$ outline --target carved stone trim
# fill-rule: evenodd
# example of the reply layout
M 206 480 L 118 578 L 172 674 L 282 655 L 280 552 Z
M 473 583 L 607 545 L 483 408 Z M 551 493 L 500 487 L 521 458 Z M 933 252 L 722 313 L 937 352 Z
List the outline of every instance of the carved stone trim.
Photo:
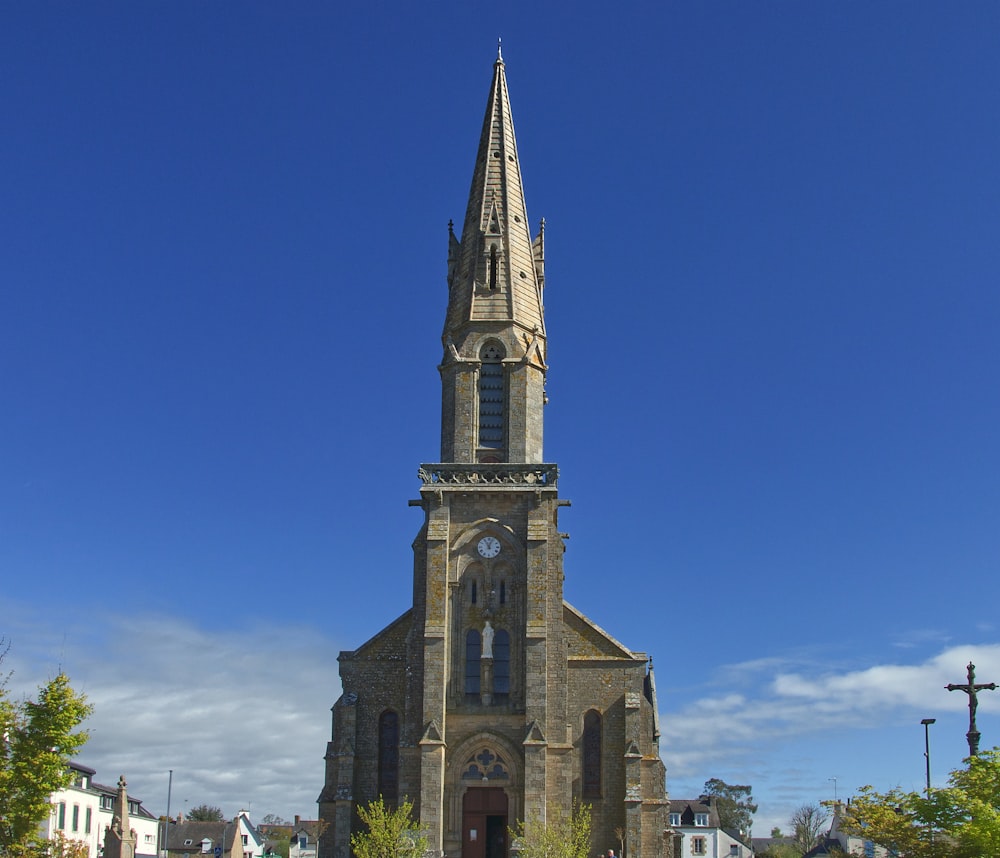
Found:
M 553 464 L 515 464 L 511 463 L 495 464 L 450 464 L 422 464 L 417 474 L 424 487 L 441 489 L 456 488 L 485 488 L 496 487 L 505 489 L 520 488 L 533 490 L 541 488 L 556 488 L 559 468 Z
M 422 737 L 419 742 L 420 746 L 429 745 L 442 745 L 444 744 L 439 727 L 435 719 L 431 719 L 426 726 Z

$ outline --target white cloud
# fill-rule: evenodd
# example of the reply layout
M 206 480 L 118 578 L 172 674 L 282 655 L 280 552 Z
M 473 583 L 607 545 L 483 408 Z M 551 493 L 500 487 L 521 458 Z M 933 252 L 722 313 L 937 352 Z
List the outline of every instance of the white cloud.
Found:
M 919 713 L 919 717 L 967 709 L 968 701 L 966 694 L 944 692 L 946 684 L 965 682 L 965 665 L 972 660 L 977 666 L 977 677 L 1000 677 L 1000 645 L 951 647 L 918 664 L 882 664 L 859 670 L 831 671 L 815 662 L 793 669 L 789 660 L 778 657 L 721 668 L 725 676 L 737 673 L 743 677 L 742 693 L 708 694 L 692 700 L 690 694 L 676 711 L 661 710 L 660 722 L 663 733 L 662 754 L 668 766 L 668 779 L 702 782 L 724 770 L 758 770 L 746 776 L 759 782 L 775 774 L 778 767 L 792 767 L 781 752 L 790 742 L 811 737 L 816 742 L 849 729 L 872 730 L 898 722 L 901 712 Z M 1000 693 L 981 696 L 980 713 L 1000 711 Z M 710 688 L 715 686 L 714 676 L 706 684 Z
M 952 701 L 940 693 L 946 684 L 964 682 L 965 676 L 956 674 L 956 667 L 975 660 L 981 673 L 995 674 L 1000 668 L 1000 645 L 953 647 L 918 665 L 876 665 L 863 670 L 840 674 L 828 673 L 814 678 L 793 673 L 779 674 L 774 678 L 773 689 L 777 697 L 811 702 L 822 711 L 841 713 L 847 716 L 862 714 L 868 717 L 874 712 L 889 712 L 901 706 L 946 709 L 965 708 L 968 699 L 958 694 Z
M 312 818 L 323 778 L 323 757 L 330 730 L 329 709 L 340 694 L 335 644 L 312 630 L 253 623 L 249 630 L 203 630 L 186 621 L 154 616 L 121 618 L 110 615 L 90 617 L 85 625 L 76 620 L 5 606 L 4 614 L 21 618 L 4 633 L 14 642 L 6 665 L 14 670 L 10 690 L 27 694 L 63 667 L 95 708 L 87 723 L 91 736 L 78 759 L 97 770 L 97 780 L 112 785 L 124 772 L 131 791 L 155 813 L 166 812 L 168 770 L 173 770 L 172 813 L 202 803 L 219 805 L 227 815 L 248 807 L 256 819 L 269 811 L 289 818 L 295 814 Z
M 97 769 L 99 781 L 112 784 L 124 772 L 132 790 L 155 812 L 166 811 L 167 771 L 174 770 L 173 812 L 204 802 L 219 805 L 228 815 L 247 805 L 257 820 L 265 813 L 312 816 L 323 779 L 323 756 L 330 729 L 330 708 L 340 693 L 336 657 L 340 644 L 312 630 L 261 624 L 248 630 L 202 629 L 190 621 L 154 616 L 120 618 L 110 614 L 84 617 L 0 603 L 7 627 L 0 631 L 14 642 L 4 667 L 13 668 L 12 691 L 28 693 L 62 667 L 96 707 L 88 725 L 93 733 L 79 760 Z M 816 652 L 785 655 L 725 666 L 706 679 L 705 688 L 671 695 L 659 670 L 662 703 L 678 701 L 678 709 L 661 711 L 662 746 L 671 794 L 681 798 L 713 775 L 757 785 L 785 804 L 762 806 L 757 829 L 785 821 L 791 808 L 819 797 L 802 791 L 811 787 L 832 789 L 830 774 L 842 775 L 841 788 L 849 791 L 870 777 L 828 761 L 859 743 L 857 737 L 917 717 L 963 712 L 968 702 L 965 694 L 944 692 L 945 685 L 964 681 L 966 663 L 973 661 L 985 682 L 1000 677 L 1000 645 L 950 647 L 917 664 L 887 663 L 856 669 L 831 669 Z M 1000 692 L 981 697 L 980 715 L 1000 711 Z

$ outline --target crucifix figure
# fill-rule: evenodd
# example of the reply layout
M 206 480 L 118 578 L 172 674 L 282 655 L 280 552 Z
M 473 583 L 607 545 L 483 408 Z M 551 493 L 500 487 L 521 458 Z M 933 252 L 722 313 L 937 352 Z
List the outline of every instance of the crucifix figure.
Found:
M 971 661 L 968 665 L 968 682 L 964 684 L 950 684 L 944 687 L 950 691 L 958 690 L 967 693 L 969 697 L 970 725 L 967 737 L 971 756 L 978 756 L 980 734 L 977 729 L 975 718 L 978 703 L 977 692 L 983 690 L 995 690 L 997 687 L 996 683 L 980 684 L 975 684 L 975 666 Z

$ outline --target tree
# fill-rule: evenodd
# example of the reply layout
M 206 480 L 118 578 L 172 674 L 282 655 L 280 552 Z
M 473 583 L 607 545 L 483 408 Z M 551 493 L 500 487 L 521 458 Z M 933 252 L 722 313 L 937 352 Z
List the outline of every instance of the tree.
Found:
M 89 846 L 85 841 L 70 839 L 61 831 L 56 831 L 50 839 L 39 839 L 30 843 L 16 844 L 5 852 L 5 858 L 89 858 Z
M 265 838 L 265 854 L 276 856 L 280 858 L 289 858 L 292 833 L 292 828 L 288 826 L 271 825 L 263 826 L 257 826 Z
M 519 823 L 516 829 L 511 830 L 511 835 L 521 841 L 521 847 L 519 851 L 521 858 L 590 858 L 591 853 L 592 827 L 591 809 L 589 805 L 583 805 L 575 802 L 569 815 L 557 815 L 543 823 L 536 819 Z
M 6 678 L 0 679 L 0 853 L 16 853 L 29 847 L 35 839 L 39 825 L 50 813 L 49 799 L 52 793 L 70 784 L 73 776 L 68 763 L 88 739 L 87 731 L 78 729 L 91 710 L 84 696 L 73 691 L 67 676 L 62 672 L 38 689 L 37 700 L 12 701 L 7 693 Z M 6 646 L 0 653 L 0 662 L 7 650 Z
M 1000 853 L 1000 748 L 995 748 L 966 759 L 966 766 L 950 773 L 947 788 L 931 790 L 929 797 L 897 788 L 880 794 L 869 786 L 862 787 L 844 811 L 842 826 L 846 831 L 910 858 L 979 858 Z
M 203 803 L 191 809 L 187 816 L 188 821 L 226 821 L 221 808 Z
M 264 836 L 265 840 L 264 846 L 266 855 L 280 856 L 278 858 L 288 858 L 293 834 L 293 828 L 289 822 L 276 814 L 268 813 L 262 819 L 257 827 L 259 832 Z
M 423 836 L 412 814 L 413 806 L 411 801 L 404 799 L 398 808 L 394 809 L 384 803 L 380 795 L 376 800 L 357 808 L 358 816 L 367 827 L 368 831 L 351 834 L 351 848 L 357 858 L 421 858 L 428 847 L 427 837 Z
M 819 844 L 825 824 L 828 818 L 826 812 L 821 806 L 814 804 L 804 804 L 794 811 L 789 821 L 793 832 L 792 836 L 796 847 L 800 854 L 804 854 Z
M 774 826 L 770 831 L 770 842 L 765 846 L 755 849 L 755 855 L 759 858 L 801 858 L 802 854 L 786 835 L 781 831 L 780 827 Z
M 737 833 L 746 838 L 750 838 L 753 817 L 759 807 L 752 799 L 752 787 L 748 785 L 730 785 L 719 779 L 713 778 L 705 782 L 703 796 L 713 797 L 718 811 L 721 829 Z

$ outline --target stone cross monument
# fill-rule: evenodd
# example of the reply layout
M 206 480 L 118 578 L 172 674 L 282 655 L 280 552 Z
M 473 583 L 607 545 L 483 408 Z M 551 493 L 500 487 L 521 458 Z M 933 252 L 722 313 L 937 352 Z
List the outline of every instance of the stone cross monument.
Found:
M 118 782 L 118 790 L 114 807 L 112 823 L 106 828 L 103 852 L 103 858 L 135 858 L 137 838 L 136 831 L 129 828 L 129 819 L 127 785 L 124 775 L 121 775 Z

